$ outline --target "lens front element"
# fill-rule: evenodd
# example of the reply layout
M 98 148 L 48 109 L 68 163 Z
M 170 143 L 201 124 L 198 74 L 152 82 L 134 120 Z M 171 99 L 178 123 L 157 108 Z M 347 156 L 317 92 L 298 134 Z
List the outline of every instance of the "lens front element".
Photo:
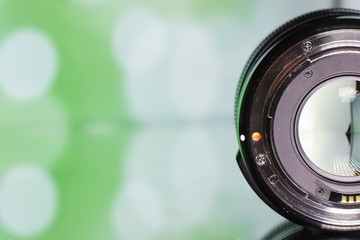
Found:
M 360 109 L 360 80 L 356 77 L 340 77 L 338 78 L 329 80 L 322 84 L 310 93 L 300 113 L 298 125 L 298 134 L 299 148 L 305 161 L 312 167 L 314 171 L 321 173 L 323 171 L 332 175 L 343 177 L 351 177 L 360 175 L 360 144 L 358 135 L 359 131 Z

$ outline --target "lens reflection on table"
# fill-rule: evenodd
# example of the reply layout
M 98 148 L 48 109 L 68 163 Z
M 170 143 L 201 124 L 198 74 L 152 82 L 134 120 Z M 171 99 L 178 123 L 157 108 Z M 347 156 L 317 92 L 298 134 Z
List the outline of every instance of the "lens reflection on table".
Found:
M 356 240 L 360 239 L 360 232 L 340 232 L 324 231 L 316 229 L 311 228 L 307 228 L 293 223 L 288 221 L 281 224 L 276 227 L 265 236 L 262 240 L 316 240 Z

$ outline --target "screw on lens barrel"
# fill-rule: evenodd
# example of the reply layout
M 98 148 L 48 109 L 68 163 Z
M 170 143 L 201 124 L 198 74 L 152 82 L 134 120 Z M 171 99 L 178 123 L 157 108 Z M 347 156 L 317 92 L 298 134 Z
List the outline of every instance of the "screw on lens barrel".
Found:
M 302 49 L 306 52 L 311 52 L 313 49 L 313 43 L 310 41 L 304 41 L 302 45 Z
M 257 164 L 260 165 L 260 166 L 265 164 L 266 162 L 266 156 L 263 154 L 258 154 L 255 159 Z
M 310 69 L 308 69 L 304 72 L 304 76 L 307 78 L 308 78 L 312 77 L 313 73 Z
M 321 188 L 317 188 L 315 191 L 316 195 L 321 196 L 324 194 L 324 190 Z

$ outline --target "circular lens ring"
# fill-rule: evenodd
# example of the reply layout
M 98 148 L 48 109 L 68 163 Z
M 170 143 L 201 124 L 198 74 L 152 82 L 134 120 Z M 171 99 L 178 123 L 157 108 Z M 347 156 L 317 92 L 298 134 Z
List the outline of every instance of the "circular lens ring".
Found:
M 309 72 L 307 68 L 313 64 L 310 58 L 324 64 L 329 50 L 325 48 L 317 48 L 317 43 L 325 37 L 333 41 L 332 36 L 341 36 L 341 31 L 355 30 L 356 36 L 360 36 L 360 15 L 358 11 L 345 9 L 336 9 L 319 11 L 304 15 L 282 26 L 262 42 L 252 55 L 243 72 L 237 89 L 235 109 L 236 125 L 239 142 L 239 153 L 236 159 L 245 177 L 256 193 L 272 208 L 289 219 L 296 222 L 326 229 L 339 230 L 360 230 L 360 221 L 358 217 L 360 213 L 360 205 L 355 204 L 356 193 L 360 191 L 358 183 L 327 182 L 320 176 L 309 171 L 309 175 L 313 176 L 314 181 L 313 185 L 319 186 L 318 181 L 327 183 L 309 192 L 307 188 L 313 188 L 313 186 L 304 186 L 294 179 L 284 166 L 285 160 L 279 156 L 276 136 L 279 125 L 275 124 L 278 119 L 283 119 L 294 127 L 296 113 L 297 109 L 293 109 L 288 115 L 284 116 L 278 113 L 278 104 L 283 100 L 286 89 L 297 76 L 300 82 L 307 78 L 315 78 L 319 74 L 315 71 Z M 344 40 L 344 47 L 333 44 L 333 48 L 342 51 L 345 47 L 350 55 L 355 51 L 358 58 L 360 51 L 358 41 L 354 38 L 355 46 L 352 50 Z M 305 164 L 295 146 L 285 150 L 294 152 L 297 162 Z M 251 135 L 256 132 L 262 135 L 260 141 L 251 141 Z M 306 93 L 299 95 L 297 101 L 292 105 L 299 107 Z M 293 128 L 287 128 L 289 138 L 294 136 Z M 345 189 L 343 195 L 336 190 L 340 186 Z M 240 136 L 245 136 L 245 141 L 240 141 Z M 345 197 L 349 202 L 342 202 Z M 345 75 L 344 71 L 340 75 Z

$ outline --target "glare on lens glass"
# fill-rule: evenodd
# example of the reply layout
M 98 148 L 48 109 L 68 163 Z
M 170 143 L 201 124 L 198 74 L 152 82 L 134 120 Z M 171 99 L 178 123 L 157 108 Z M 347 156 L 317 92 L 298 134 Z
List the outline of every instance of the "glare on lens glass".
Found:
M 307 160 L 321 170 L 336 176 L 347 177 L 360 175 L 360 149 L 359 147 L 360 139 L 358 135 L 360 124 L 360 98 L 359 96 L 360 82 L 352 78 L 344 81 L 344 78 L 326 82 L 309 97 L 301 111 L 298 124 L 298 135 L 301 148 Z

